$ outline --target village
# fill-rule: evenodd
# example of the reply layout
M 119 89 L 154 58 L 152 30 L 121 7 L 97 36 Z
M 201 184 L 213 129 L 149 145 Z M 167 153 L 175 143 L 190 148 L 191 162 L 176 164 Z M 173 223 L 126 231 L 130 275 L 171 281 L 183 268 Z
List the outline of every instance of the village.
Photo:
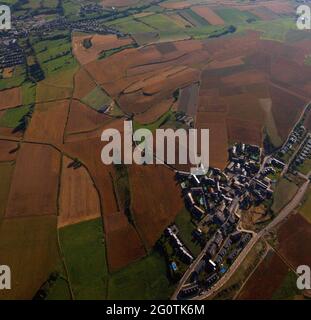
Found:
M 226 274 L 230 267 L 253 237 L 253 233 L 242 228 L 240 222 L 240 211 L 254 206 L 258 206 L 273 197 L 272 182 L 269 175 L 283 169 L 285 165 L 282 161 L 272 157 L 263 161 L 262 150 L 259 146 L 236 143 L 229 149 L 229 164 L 223 171 L 216 168 L 211 168 L 206 175 L 198 176 L 183 172 L 176 172 L 176 178 L 181 187 L 185 205 L 197 227 L 192 232 L 193 240 L 200 244 L 202 250 L 199 261 L 194 256 L 184 243 L 176 225 L 171 226 L 165 230 L 164 239 L 164 247 L 171 246 L 175 260 L 170 260 L 170 269 L 173 274 L 178 272 L 179 261 L 187 265 L 192 272 L 179 292 L 178 299 L 187 299 L 197 296 L 213 287 L 221 277 Z

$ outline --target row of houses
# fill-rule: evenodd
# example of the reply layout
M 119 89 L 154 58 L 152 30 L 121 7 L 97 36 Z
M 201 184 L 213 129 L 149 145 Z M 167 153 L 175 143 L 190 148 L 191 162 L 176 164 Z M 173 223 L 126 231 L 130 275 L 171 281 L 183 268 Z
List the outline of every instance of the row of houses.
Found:
M 286 154 L 291 150 L 292 150 L 294 145 L 300 142 L 301 142 L 304 137 L 306 132 L 306 128 L 302 125 L 301 126 L 297 126 L 294 130 L 290 135 L 288 139 L 279 152 L 280 157 L 281 156 L 283 156 Z
M 184 263 L 191 264 L 192 263 L 194 259 L 193 257 L 188 251 L 182 242 L 178 237 L 171 227 L 168 227 L 165 231 L 165 235 L 168 237 L 171 244 L 175 250 L 182 262 L 183 261 Z
M 311 158 L 311 138 L 309 134 L 308 137 L 306 140 L 306 141 L 300 150 L 299 150 L 297 155 L 295 159 L 295 164 L 298 166 L 303 164 L 307 158 Z

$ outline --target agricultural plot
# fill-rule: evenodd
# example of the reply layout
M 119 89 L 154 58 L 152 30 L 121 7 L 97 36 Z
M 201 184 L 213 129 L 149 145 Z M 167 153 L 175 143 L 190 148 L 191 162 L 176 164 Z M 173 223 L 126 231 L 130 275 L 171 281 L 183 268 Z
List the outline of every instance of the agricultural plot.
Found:
M 178 111 L 182 112 L 188 115 L 195 117 L 197 112 L 199 95 L 199 84 L 193 84 L 189 86 L 182 89 L 181 90 L 178 105 Z
M 199 6 L 195 7 L 192 7 L 191 9 L 200 16 L 204 18 L 209 24 L 214 25 L 224 25 L 225 23 L 223 19 L 216 14 L 215 13 L 214 11 L 206 6 Z
M 55 33 L 55 35 L 41 42 L 40 39 L 32 39 L 32 42 L 35 53 L 39 63 L 46 77 L 54 75 L 62 71 L 74 68 L 76 65 L 76 61 L 72 55 L 71 51 L 70 34 L 59 34 Z
M 257 268 L 250 278 L 246 283 L 242 290 L 239 294 L 237 299 L 242 300 L 268 300 L 272 299 L 274 295 L 281 286 L 288 273 L 289 268 L 275 252 L 269 251 L 264 259 Z
M 161 31 L 167 31 L 172 32 L 180 30 L 184 28 L 182 27 L 172 19 L 168 16 L 163 14 L 156 14 L 152 15 L 149 15 L 145 17 L 140 18 L 139 20 L 143 22 L 145 24 L 151 26 L 154 30 Z
M 120 39 L 115 35 L 85 35 L 81 36 L 77 35 L 73 37 L 72 43 L 73 51 L 75 56 L 80 63 L 80 64 L 84 65 L 92 61 L 97 59 L 102 52 L 113 49 L 122 47 L 128 45 L 132 43 L 132 38 L 124 38 Z
M 82 102 L 83 102 L 89 106 L 93 109 L 98 110 L 105 110 L 112 102 L 111 98 L 100 88 L 98 87 L 96 87 L 84 97 L 82 98 Z
M 121 212 L 116 198 L 116 193 L 111 175 L 114 173 L 114 168 L 108 166 L 104 166 L 99 156 L 104 145 L 100 140 L 102 129 L 90 134 L 82 134 L 70 142 L 69 138 L 63 148 L 74 158 L 78 158 L 88 168 L 89 172 L 93 179 L 96 187 L 100 195 L 104 218 L 104 223 L 107 252 L 107 259 L 110 271 L 118 270 L 139 259 L 145 255 L 145 251 L 141 241 L 133 225 L 129 223 L 128 219 L 124 212 Z M 105 128 L 116 128 L 122 132 L 123 128 L 123 120 L 116 120 L 108 124 Z
M 21 217 L 6 219 L 0 224 L 0 260 L 10 266 L 13 275 L 12 280 L 12 290 L 0 290 L 0 299 L 3 300 L 15 299 L 20 300 L 31 300 L 42 285 L 54 270 L 59 258 L 57 245 L 56 216 L 28 217 Z
M 131 17 L 121 18 L 108 23 L 108 25 L 117 29 L 123 32 L 132 34 L 154 32 L 155 30 L 153 27 L 146 24 L 141 21 L 130 16 Z
M 272 210 L 276 213 L 280 212 L 290 201 L 294 196 L 298 190 L 298 186 L 284 178 L 282 178 L 278 183 L 275 190 L 275 194 L 273 204 L 272 206 Z
M 179 10 L 179 14 L 194 27 L 204 27 L 209 25 L 209 24 L 203 17 L 199 15 L 191 9 L 184 9 L 180 11 Z
M 19 149 L 19 145 L 17 142 L 2 140 L 0 140 L 0 161 L 3 162 L 8 162 L 12 161 L 16 159 L 17 152 Z
M 18 152 L 16 163 L 11 185 L 5 217 L 7 218 L 35 216 L 57 215 L 57 199 L 60 165 L 60 157 L 57 151 L 48 146 L 32 144 L 23 144 Z
M 3 110 L 19 106 L 22 104 L 22 100 L 21 89 L 19 88 L 11 88 L 13 89 L 8 89 L 1 91 L 0 92 L 0 110 Z
M 85 132 L 93 130 L 99 127 L 105 123 L 112 120 L 107 115 L 100 113 L 95 110 L 76 100 L 71 101 L 70 109 L 66 130 L 66 135 L 81 132 Z
M 215 13 L 228 24 L 231 25 L 235 25 L 253 22 L 259 19 L 257 17 L 251 13 L 246 11 L 241 11 L 237 9 L 231 8 L 221 8 L 219 9 L 215 9 Z
M 96 84 L 90 76 L 85 69 L 81 68 L 75 75 L 74 82 L 74 92 L 73 97 L 77 99 L 81 99 L 88 95 L 91 92 L 96 88 Z
M 108 282 L 107 281 L 108 271 L 106 263 L 105 245 L 103 241 L 104 237 L 101 218 L 89 221 L 80 223 L 60 229 L 59 234 L 61 250 L 68 270 L 69 280 L 73 291 L 74 299 L 81 300 L 87 300 L 91 297 L 96 300 L 104 300 L 106 296 Z
M 84 167 L 75 168 L 74 161 L 66 157 L 63 157 L 60 193 L 59 202 L 59 208 L 58 227 L 62 227 L 73 224 L 97 218 L 101 215 L 99 199 L 97 192 L 87 171 Z
M 129 174 L 131 194 L 132 203 L 131 207 L 135 222 L 139 231 L 148 247 L 152 248 L 157 240 L 159 239 L 163 230 L 174 221 L 177 214 L 182 209 L 182 201 L 179 189 L 174 180 L 174 172 L 162 165 L 147 166 L 131 166 L 129 169 Z M 161 187 L 164 183 L 165 189 Z
M 294 214 L 282 225 L 278 228 L 277 235 L 278 244 L 277 250 L 292 268 L 296 269 L 300 265 L 310 265 L 311 263 L 310 249 L 311 237 L 311 225 L 299 214 Z
M 116 300 L 139 300 L 168 299 L 175 288 L 170 283 L 166 275 L 167 271 L 167 267 L 164 258 L 159 253 L 152 251 L 148 256 L 117 272 L 111 275 L 109 279 L 108 294 L 106 298 Z
M 69 100 L 62 100 L 64 101 L 41 103 L 36 105 L 30 124 L 26 132 L 26 139 L 31 141 L 35 141 L 44 142 L 52 144 L 61 144 L 63 140 L 63 136 L 65 128 L 68 113 L 69 109 Z
M 14 168 L 14 163 L 10 162 L 0 162 L 0 225 L 5 212 L 7 201 L 9 194 L 12 176 Z
M 10 89 L 18 87 L 22 85 L 25 80 L 26 76 L 26 69 L 24 65 L 20 65 L 15 67 L 13 73 L 9 78 L 3 79 L 0 78 L 0 90 Z
M 305 197 L 304 202 L 300 209 L 299 210 L 300 214 L 311 224 L 311 190 L 309 189 Z
M 30 108 L 29 106 L 21 106 L 23 107 L 13 108 L 5 111 L 3 115 L 0 119 L 0 127 L 15 128 L 17 128 L 19 125 L 24 116 L 29 112 Z

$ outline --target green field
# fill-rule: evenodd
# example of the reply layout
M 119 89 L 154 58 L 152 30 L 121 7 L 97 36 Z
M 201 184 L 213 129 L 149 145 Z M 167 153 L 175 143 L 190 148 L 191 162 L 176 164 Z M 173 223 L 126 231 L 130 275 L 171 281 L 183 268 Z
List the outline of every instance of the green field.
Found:
M 123 32 L 132 34 L 139 33 L 156 31 L 152 27 L 145 24 L 136 19 L 132 16 L 124 18 L 118 19 L 108 23 L 106 24 L 117 29 Z
M 3 127 L 11 128 L 15 128 L 20 124 L 20 120 L 29 112 L 30 108 L 30 106 L 24 106 L 20 107 L 11 109 L 8 109 L 0 119 L 0 126 Z
M 108 97 L 102 89 L 98 87 L 95 88 L 95 89 L 90 92 L 87 96 L 82 99 L 82 101 L 92 108 L 96 110 L 99 110 L 101 107 L 109 105 L 112 101 L 110 97 Z
M 160 300 L 168 299 L 173 292 L 174 287 L 170 285 L 166 275 L 167 270 L 165 260 L 156 252 L 152 252 L 149 256 L 139 261 L 134 263 L 122 270 L 113 274 L 109 279 L 109 286 L 107 299 L 126 300 L 155 300 L 162 299 Z
M 99 300 L 105 299 L 106 295 L 108 271 L 106 261 L 105 246 L 103 242 L 103 228 L 101 218 L 87 222 L 85 222 L 70 226 L 60 229 L 59 235 L 62 253 L 69 273 L 69 281 L 71 285 L 75 299 L 80 300 L 90 299 Z
M 257 21 L 253 23 L 244 25 L 240 25 L 238 28 L 239 31 L 244 31 L 248 29 L 254 30 L 262 32 L 261 38 L 267 40 L 282 41 L 280 42 L 286 41 L 287 35 L 290 31 L 297 30 L 297 28 L 294 20 L 289 18 L 284 18 L 275 20 L 267 21 Z
M 36 84 L 29 82 L 25 82 L 22 86 L 22 102 L 24 106 L 27 105 L 29 105 L 35 103 L 36 99 Z
M 67 282 L 64 278 L 60 277 L 53 283 L 53 284 L 49 290 L 47 295 L 46 300 L 71 300 L 71 296 L 69 287 Z
M 283 281 L 283 282 L 276 292 L 274 294 L 272 298 L 272 300 L 294 300 L 296 296 L 302 295 L 301 294 L 301 293 L 297 287 L 297 276 L 293 271 L 289 271 L 287 275 Z
M 0 290 L 0 300 L 7 299 L 16 299 L 20 300 L 28 299 L 32 299 L 44 282 L 48 279 L 50 275 L 55 269 L 59 258 L 57 244 L 57 233 L 56 228 L 57 220 L 56 216 L 44 216 L 40 217 L 21 217 L 9 219 L 4 219 L 0 226 L 0 261 L 10 266 L 12 274 L 12 290 Z
M 181 27 L 170 18 L 167 16 L 163 14 L 153 14 L 155 15 L 151 15 L 138 19 L 147 25 L 152 27 L 154 29 L 160 31 L 168 31 L 172 32 L 177 31 L 185 29 Z
M 192 233 L 196 228 L 196 226 L 192 223 L 191 218 L 192 220 L 191 214 L 184 208 L 178 215 L 175 222 L 179 230 L 179 234 L 178 235 L 182 240 L 194 256 L 198 256 L 198 255 L 201 251 L 201 247 L 197 244 L 192 241 Z
M 153 252 L 148 256 L 113 274 L 109 274 L 107 269 L 105 247 L 103 240 L 103 232 L 101 219 L 96 219 L 60 229 L 60 240 L 62 251 L 69 275 L 69 281 L 73 290 L 74 298 L 78 300 L 91 299 L 99 300 L 110 299 L 167 299 L 173 290 L 166 276 L 166 264 L 164 259 L 157 252 Z M 55 290 L 60 293 L 61 289 L 58 286 Z
M 0 90 L 16 87 L 20 86 L 25 81 L 26 77 L 26 70 L 24 65 L 20 65 L 20 66 L 15 67 L 12 77 L 7 79 L 1 79 L 0 77 Z
M 71 52 L 71 41 L 69 33 L 55 33 L 46 40 L 36 39 L 32 38 L 32 43 L 36 56 L 41 67 L 44 72 L 45 76 L 48 77 L 54 74 L 64 70 L 73 68 L 77 63 L 73 56 Z
M 241 11 L 237 9 L 231 8 L 221 8 L 215 10 L 215 13 L 221 17 L 227 24 L 233 25 L 237 25 L 256 21 L 258 20 L 258 17 L 257 17 L 251 13 L 246 11 Z
M 184 9 L 179 11 L 179 14 L 194 27 L 203 27 L 209 25 L 209 23 L 202 17 L 190 9 Z
M 297 185 L 292 182 L 291 182 L 284 178 L 281 178 L 281 179 L 277 184 L 276 188 L 274 192 L 274 199 L 272 207 L 272 209 L 275 213 L 279 213 L 290 201 L 295 195 L 298 190 L 298 189 Z

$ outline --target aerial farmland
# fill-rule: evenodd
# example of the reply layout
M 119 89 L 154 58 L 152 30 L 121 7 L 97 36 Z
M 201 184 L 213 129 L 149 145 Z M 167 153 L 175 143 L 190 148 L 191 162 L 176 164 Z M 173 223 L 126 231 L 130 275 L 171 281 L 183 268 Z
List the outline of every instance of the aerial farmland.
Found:
M 0 300 L 205 300 L 306 299 L 307 291 L 296 289 L 297 267 L 311 264 L 310 255 L 311 226 L 310 210 L 311 152 L 311 33 L 296 26 L 298 0 L 215 1 L 189 0 L 90 0 L 31 1 L 9 0 L 4 2 L 10 6 L 12 14 L 12 29 L 0 31 L 0 265 L 8 265 L 12 273 L 12 290 L 0 290 Z M 209 129 L 210 168 L 198 177 L 189 170 L 191 164 L 170 164 L 166 156 L 155 164 L 102 164 L 101 151 L 110 143 L 102 138 L 103 130 L 121 133 L 120 143 L 126 144 L 124 123 L 130 121 L 134 129 L 157 130 L 176 130 Z M 134 151 L 137 144 L 132 136 L 128 147 Z M 176 156 L 183 147 L 179 144 L 175 150 Z

